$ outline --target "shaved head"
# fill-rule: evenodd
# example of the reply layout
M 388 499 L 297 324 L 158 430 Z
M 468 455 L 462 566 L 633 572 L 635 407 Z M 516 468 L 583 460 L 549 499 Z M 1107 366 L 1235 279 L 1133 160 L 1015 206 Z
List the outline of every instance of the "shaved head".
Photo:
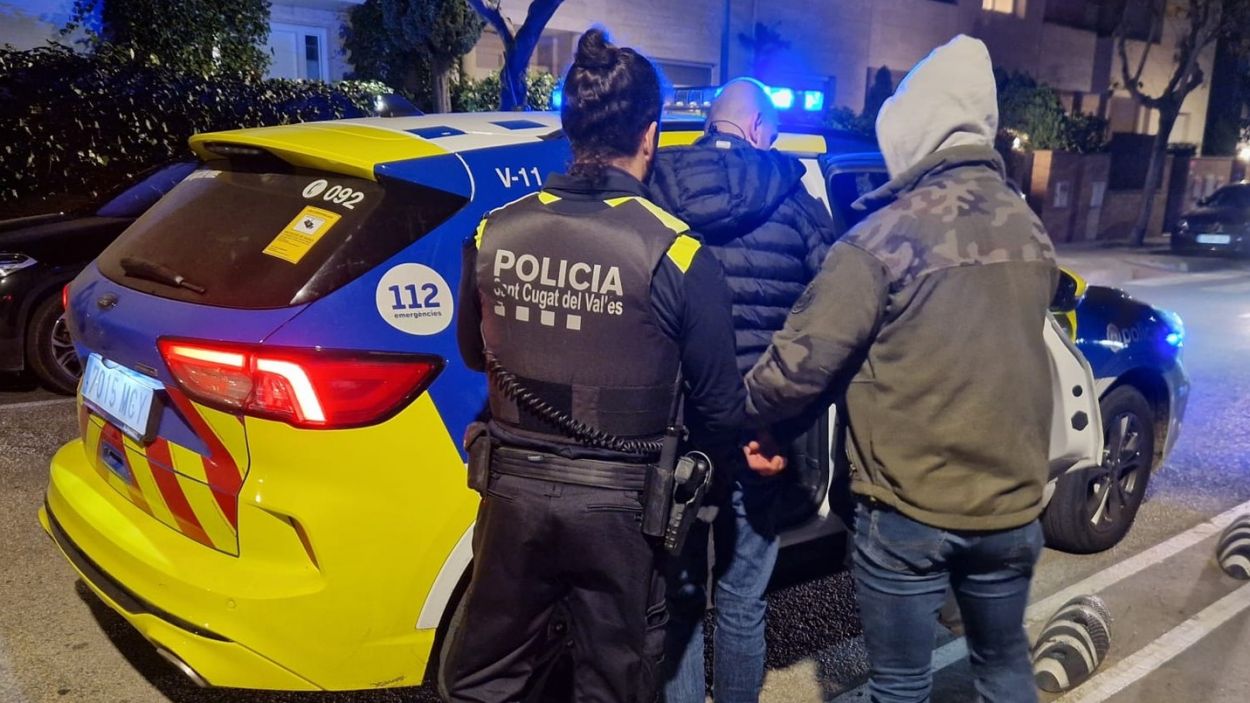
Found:
M 710 107 L 706 129 L 710 133 L 722 133 L 741 137 L 757 148 L 764 149 L 770 148 L 778 132 L 779 117 L 770 97 L 760 82 L 750 78 L 736 78 L 726 84 Z

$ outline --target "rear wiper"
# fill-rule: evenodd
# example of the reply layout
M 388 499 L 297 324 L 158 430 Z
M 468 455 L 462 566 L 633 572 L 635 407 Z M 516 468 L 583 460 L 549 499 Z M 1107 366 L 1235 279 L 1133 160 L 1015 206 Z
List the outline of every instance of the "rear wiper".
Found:
M 195 293 L 202 295 L 206 293 L 206 289 L 189 281 L 184 277 L 168 267 L 145 259 L 130 257 L 125 257 L 120 260 L 120 265 L 125 275 L 131 277 L 187 289 Z

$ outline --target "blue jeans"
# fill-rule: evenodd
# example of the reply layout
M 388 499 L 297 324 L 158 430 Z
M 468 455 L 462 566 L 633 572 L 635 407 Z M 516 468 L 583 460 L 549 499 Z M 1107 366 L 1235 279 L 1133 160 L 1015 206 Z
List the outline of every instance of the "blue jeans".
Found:
M 764 675 L 766 601 L 764 596 L 778 553 L 774 508 L 780 485 L 777 478 L 761 478 L 741 467 L 728 504 L 722 505 L 711 527 L 715 549 L 715 608 L 713 696 L 718 703 L 757 702 Z M 706 584 L 708 569 L 708 524 L 700 523 L 693 527 L 681 559 L 675 560 L 670 571 L 668 589 L 670 617 L 666 646 L 666 661 L 670 669 L 665 688 L 665 703 L 704 703 L 706 694 L 703 623 L 707 603 Z
M 1037 520 L 1018 528 L 993 532 L 948 531 L 924 525 L 890 509 L 861 503 L 857 511 L 854 574 L 871 670 L 870 695 L 874 703 L 928 702 L 932 685 L 931 659 L 935 641 L 935 621 L 949 589 L 953 589 L 964 619 L 970 660 L 979 698 L 987 703 L 1034 703 L 1037 699 L 1028 642 L 1023 623 L 1033 569 L 1044 545 L 1040 525 Z

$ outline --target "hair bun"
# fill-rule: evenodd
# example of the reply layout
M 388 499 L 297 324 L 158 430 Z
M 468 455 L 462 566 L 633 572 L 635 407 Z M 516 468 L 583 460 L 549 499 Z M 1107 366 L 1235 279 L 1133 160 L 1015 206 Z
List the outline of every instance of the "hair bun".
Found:
M 608 38 L 603 29 L 593 28 L 584 33 L 579 40 L 573 64 L 577 68 L 593 70 L 601 70 L 611 67 L 618 59 L 619 49 L 609 43 Z

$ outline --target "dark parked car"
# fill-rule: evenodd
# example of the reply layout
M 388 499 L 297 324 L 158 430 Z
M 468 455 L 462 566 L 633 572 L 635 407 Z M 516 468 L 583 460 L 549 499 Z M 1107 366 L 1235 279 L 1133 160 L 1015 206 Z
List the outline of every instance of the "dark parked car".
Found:
M 82 369 L 63 319 L 62 288 L 135 220 L 197 167 L 195 162 L 179 161 L 149 170 L 138 177 L 134 183 L 93 204 L 66 212 L 0 221 L 0 371 L 15 372 L 28 370 L 50 389 L 67 394 L 74 393 Z
M 1178 253 L 1222 253 L 1246 255 L 1250 253 L 1250 182 L 1243 181 L 1225 186 L 1217 190 L 1210 196 L 1198 202 L 1198 207 L 1182 216 L 1171 238 L 1171 248 Z

